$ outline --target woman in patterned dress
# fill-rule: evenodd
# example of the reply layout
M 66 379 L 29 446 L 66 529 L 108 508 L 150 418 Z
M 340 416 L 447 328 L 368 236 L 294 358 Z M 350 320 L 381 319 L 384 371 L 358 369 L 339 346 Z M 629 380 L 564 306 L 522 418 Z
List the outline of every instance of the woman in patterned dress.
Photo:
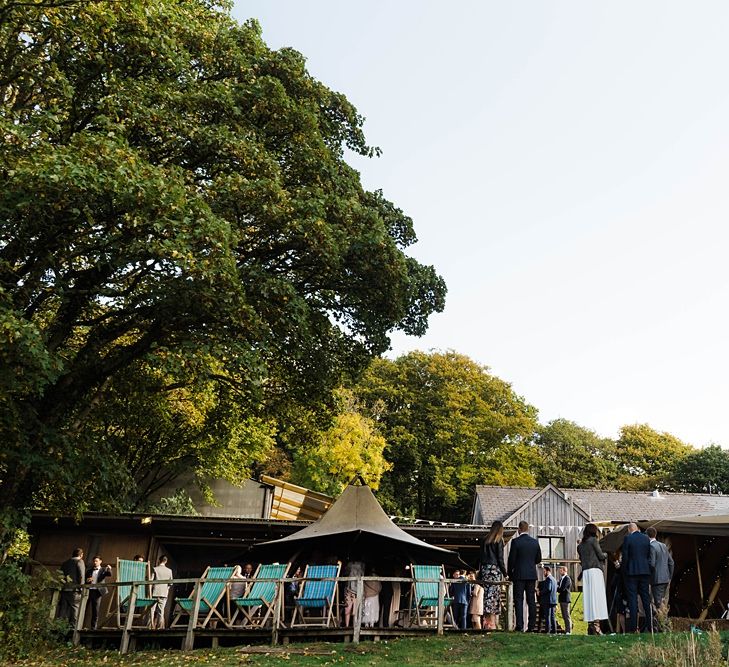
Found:
M 504 542 L 503 538 L 504 528 L 502 522 L 497 520 L 493 522 L 490 531 L 486 537 L 482 546 L 480 576 L 482 582 L 500 582 L 506 575 L 506 569 L 504 561 Z M 496 629 L 501 605 L 501 586 L 497 583 L 483 583 L 484 593 L 483 597 L 484 613 L 484 629 L 489 630 Z

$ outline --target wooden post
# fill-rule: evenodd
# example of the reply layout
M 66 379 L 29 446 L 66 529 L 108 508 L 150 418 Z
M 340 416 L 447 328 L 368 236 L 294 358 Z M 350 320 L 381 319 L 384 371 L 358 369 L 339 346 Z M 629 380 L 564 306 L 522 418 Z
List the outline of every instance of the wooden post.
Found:
M 445 602 L 445 581 L 439 579 L 438 586 L 437 618 L 437 635 L 441 637 L 444 633 Z
M 130 634 L 133 624 L 134 615 L 136 610 L 137 590 L 137 584 L 132 582 L 130 595 L 128 602 L 127 614 L 121 639 L 119 652 L 122 654 L 128 654 L 130 642 Z
M 192 650 L 194 646 L 194 631 L 198 621 L 199 610 L 202 586 L 201 580 L 198 580 L 195 584 L 193 600 L 193 606 L 190 613 L 188 625 L 185 637 L 183 643 L 182 650 L 187 651 Z
M 704 601 L 704 593 L 700 561 L 698 548 L 698 544 L 696 536 L 694 536 L 694 543 L 697 574 L 699 589 L 700 597 L 702 605 Z
M 74 646 L 78 646 L 80 642 L 80 635 L 83 628 L 89 592 L 89 588 L 82 588 L 82 595 L 79 609 L 76 621 L 76 625 L 73 632 L 72 642 Z
M 699 622 L 704 621 L 708 614 L 710 608 L 713 603 L 715 598 L 718 593 L 721 586 L 721 580 L 722 578 L 720 573 L 715 582 L 709 595 L 706 605 L 703 609 L 698 619 Z
M 273 613 L 272 624 L 272 641 L 271 639 L 272 646 L 276 646 L 278 644 L 282 610 L 284 606 L 282 602 L 284 586 L 280 581 L 276 583 L 276 590 Z
M 52 595 L 50 609 L 49 620 L 54 621 L 58 613 L 58 606 L 60 598 L 60 590 L 56 589 L 52 591 Z
M 363 610 L 363 580 L 361 576 L 358 576 L 356 583 L 356 599 L 354 608 L 353 631 L 353 635 L 352 640 L 354 644 L 358 644 L 360 640 L 361 629 Z
M 515 613 L 513 589 L 511 583 L 506 583 L 506 609 L 505 630 L 510 631 L 514 629 L 515 625 L 514 611 Z

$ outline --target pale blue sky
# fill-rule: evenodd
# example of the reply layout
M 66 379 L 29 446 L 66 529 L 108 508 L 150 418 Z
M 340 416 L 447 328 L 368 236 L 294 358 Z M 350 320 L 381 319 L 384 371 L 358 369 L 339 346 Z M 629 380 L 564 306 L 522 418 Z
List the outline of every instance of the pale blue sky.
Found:
M 728 263 L 729 239 L 729 2 L 516 2 L 393 0 L 344 1 L 322 0 L 236 0 L 234 16 L 258 18 L 270 47 L 292 46 L 307 56 L 309 71 L 328 86 L 345 94 L 366 118 L 365 135 L 384 152 L 378 160 L 353 159 L 368 189 L 380 188 L 413 218 L 420 241 L 411 251 L 419 260 L 435 265 L 449 286 L 445 312 L 432 318 L 429 332 L 421 340 L 395 335 L 392 350 L 397 354 L 414 349 L 453 349 L 487 365 L 539 409 L 542 422 L 561 416 L 613 437 L 622 424 L 645 422 L 700 446 L 714 441 L 729 447 Z

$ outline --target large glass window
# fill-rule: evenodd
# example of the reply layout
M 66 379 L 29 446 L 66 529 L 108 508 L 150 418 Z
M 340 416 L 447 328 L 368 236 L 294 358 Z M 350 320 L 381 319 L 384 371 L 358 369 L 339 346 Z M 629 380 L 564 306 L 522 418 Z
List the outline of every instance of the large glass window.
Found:
M 544 561 L 564 559 L 564 537 L 540 536 L 538 539 L 542 553 L 542 557 Z

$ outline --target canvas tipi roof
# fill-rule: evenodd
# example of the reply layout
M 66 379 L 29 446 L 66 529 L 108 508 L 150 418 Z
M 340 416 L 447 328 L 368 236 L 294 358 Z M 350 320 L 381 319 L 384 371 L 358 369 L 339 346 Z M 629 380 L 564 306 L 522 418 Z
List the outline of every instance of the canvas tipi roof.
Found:
M 255 549 L 287 556 L 300 551 L 316 549 L 321 551 L 330 550 L 332 554 L 347 558 L 357 555 L 388 552 L 395 553 L 421 563 L 459 563 L 458 553 L 431 545 L 408 534 L 392 522 L 374 496 L 369 486 L 356 486 L 350 484 L 320 519 L 290 536 L 260 544 Z

